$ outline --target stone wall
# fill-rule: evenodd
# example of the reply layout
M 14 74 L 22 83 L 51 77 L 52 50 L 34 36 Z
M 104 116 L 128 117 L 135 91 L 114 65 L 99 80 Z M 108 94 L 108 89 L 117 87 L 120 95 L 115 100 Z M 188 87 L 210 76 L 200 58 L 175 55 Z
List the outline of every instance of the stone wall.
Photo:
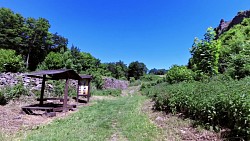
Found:
M 42 79 L 38 78 L 32 78 L 25 75 L 25 73 L 13 73 L 7 72 L 9 73 L 0 73 L 0 88 L 8 85 L 13 86 L 17 84 L 18 82 L 22 81 L 25 87 L 26 87 L 32 90 L 41 90 L 42 83 Z M 106 89 L 125 89 L 128 87 L 129 83 L 128 81 L 118 80 L 111 78 L 104 78 L 104 84 L 103 88 Z M 78 82 L 79 81 L 74 80 L 70 80 L 70 85 L 77 86 Z M 53 90 L 53 86 L 51 84 L 47 84 L 46 82 L 46 89 L 48 89 Z

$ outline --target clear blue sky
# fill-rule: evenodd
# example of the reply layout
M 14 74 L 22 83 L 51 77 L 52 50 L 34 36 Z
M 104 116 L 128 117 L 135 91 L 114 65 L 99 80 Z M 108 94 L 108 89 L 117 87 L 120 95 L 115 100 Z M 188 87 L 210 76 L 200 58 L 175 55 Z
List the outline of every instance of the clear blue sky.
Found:
M 36 18 L 41 17 L 48 19 L 51 25 L 50 32 L 54 33 L 57 32 L 61 35 L 69 39 L 69 48 L 73 44 L 81 49 L 82 51 L 91 53 L 94 57 L 98 58 L 103 62 L 115 62 L 121 60 L 128 64 L 133 61 L 139 61 L 145 63 L 149 69 L 156 68 L 163 68 L 168 69 L 172 64 L 186 65 L 190 56 L 189 49 L 192 45 L 194 37 L 202 38 L 206 30 L 209 26 L 216 27 L 221 19 L 230 20 L 236 15 L 238 11 L 250 9 L 250 0 L 170 0 L 81 0 L 0 0 L 0 6 L 12 9 L 14 12 L 19 13 L 25 17 L 32 17 Z

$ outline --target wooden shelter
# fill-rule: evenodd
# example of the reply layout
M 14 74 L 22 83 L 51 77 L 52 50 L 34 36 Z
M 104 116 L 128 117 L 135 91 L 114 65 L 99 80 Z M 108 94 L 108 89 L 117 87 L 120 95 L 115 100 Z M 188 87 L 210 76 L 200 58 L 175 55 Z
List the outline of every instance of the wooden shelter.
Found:
M 42 83 L 40 99 L 37 99 L 41 102 L 39 104 L 27 106 L 22 107 L 22 110 L 27 113 L 33 112 L 30 110 L 44 110 L 47 112 L 63 111 L 65 112 L 69 110 L 71 107 L 72 109 L 74 105 L 69 105 L 67 104 L 68 98 L 68 87 L 69 79 L 80 80 L 83 78 L 77 74 L 74 70 L 68 69 L 62 69 L 58 70 L 44 70 L 30 73 L 26 75 L 30 77 L 42 78 Z M 45 81 L 51 79 L 49 80 L 54 80 L 65 79 L 66 81 L 64 91 L 64 98 L 44 98 Z M 63 105 L 56 104 L 52 105 L 45 105 L 44 102 L 46 100 L 59 100 L 63 102 Z

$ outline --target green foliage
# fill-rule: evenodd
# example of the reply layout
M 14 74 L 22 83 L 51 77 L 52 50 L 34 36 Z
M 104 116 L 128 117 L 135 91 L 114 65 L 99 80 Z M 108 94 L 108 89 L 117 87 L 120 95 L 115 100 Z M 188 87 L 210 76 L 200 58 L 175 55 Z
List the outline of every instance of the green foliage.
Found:
M 250 18 L 245 18 L 241 24 L 236 25 L 226 32 L 222 34 L 219 38 L 222 42 L 221 54 L 219 62 L 220 62 L 220 70 L 221 72 L 225 72 L 234 78 L 238 79 L 243 78 L 249 75 L 250 69 L 249 65 L 250 59 L 250 54 L 249 49 L 250 51 Z
M 13 86 L 7 86 L 2 89 L 1 90 L 0 95 L 2 95 L 2 100 L 3 104 L 5 102 L 7 102 L 11 100 L 18 99 L 20 96 L 24 95 L 28 95 L 29 94 L 28 91 L 24 86 L 22 82 L 19 82 L 19 83 Z
M 146 89 L 142 89 L 142 93 L 151 97 L 155 100 L 156 104 L 156 108 L 166 111 L 175 113 L 176 112 L 181 112 L 187 116 L 200 121 L 215 128 L 219 127 L 223 127 L 230 128 L 235 135 L 241 137 L 249 139 L 250 135 L 250 126 L 249 128 L 250 120 L 250 110 L 250 82 L 249 84 L 250 77 L 239 81 L 233 81 L 230 77 L 226 76 L 219 76 L 206 83 L 198 82 L 184 82 L 176 84 L 170 85 L 166 83 L 162 83 L 153 87 Z
M 20 72 L 24 70 L 24 61 L 23 61 L 21 56 L 20 55 L 16 55 L 14 50 L 12 50 L 0 49 L 0 72 Z
M 121 94 L 121 90 L 119 89 L 107 89 L 103 90 L 92 90 L 91 94 L 92 92 L 92 95 L 105 96 L 120 96 Z
M 166 75 L 166 81 L 171 84 L 176 83 L 178 83 L 184 81 L 190 81 L 194 80 L 194 77 L 195 75 L 193 71 L 189 69 L 185 66 L 183 66 L 173 65 L 169 70 Z
M 121 61 L 113 63 L 107 63 L 107 70 L 111 72 L 111 76 L 117 79 L 121 79 L 122 78 L 126 80 L 128 76 L 128 67 Z
M 23 40 L 24 42 L 24 37 L 22 36 L 24 29 L 24 23 L 25 19 L 19 14 L 14 13 L 14 12 L 7 8 L 0 8 L 0 47 L 6 49 L 12 49 L 17 51 L 17 53 L 21 52 L 22 46 Z
M 140 78 L 141 81 L 146 82 L 156 81 L 160 79 L 162 79 L 162 78 L 156 75 L 147 74 L 149 75 L 145 75 Z
M 62 48 L 65 50 L 68 42 L 67 39 L 57 34 L 53 34 L 49 32 L 50 25 L 48 20 L 44 18 L 37 18 L 39 19 L 31 18 L 24 18 L 22 15 L 15 13 L 9 9 L 5 8 L 0 8 L 0 47 L 6 49 L 10 49 L 15 50 L 17 54 L 22 56 L 26 63 L 26 67 L 30 70 L 35 70 L 38 64 L 42 62 L 46 56 L 50 51 L 55 51 L 59 52 Z
M 206 33 L 204 39 L 200 40 L 197 38 L 195 38 L 194 43 L 190 51 L 192 56 L 189 61 L 189 69 L 190 67 L 193 71 L 197 71 L 202 72 L 211 76 L 215 74 L 218 74 L 219 60 L 221 45 L 221 41 L 219 40 L 214 40 L 215 36 L 215 32 L 212 27 L 208 28 Z
M 129 64 L 128 71 L 128 77 L 131 78 L 129 77 L 133 77 L 137 80 L 138 79 L 145 74 L 146 74 L 148 69 L 147 68 L 145 64 L 141 62 L 135 61 L 136 62 L 132 62 Z
M 39 70 L 48 70 L 61 69 L 65 68 L 63 69 L 75 69 L 75 65 L 73 64 L 73 60 L 74 60 L 72 55 L 71 55 L 70 51 L 67 51 L 63 53 L 59 53 L 51 52 L 47 55 L 45 59 L 38 67 Z
M 153 68 L 155 69 L 151 69 L 149 72 L 149 74 L 159 75 L 163 75 L 168 71 L 164 69 L 159 69 Z
M 52 85 L 54 89 L 55 90 L 51 91 L 49 95 L 51 95 L 48 97 L 62 97 L 64 94 L 65 85 L 66 81 L 64 80 L 50 80 L 48 81 L 47 82 L 47 83 Z M 68 85 L 68 96 L 71 97 L 76 97 L 77 95 L 77 88 L 71 85 Z

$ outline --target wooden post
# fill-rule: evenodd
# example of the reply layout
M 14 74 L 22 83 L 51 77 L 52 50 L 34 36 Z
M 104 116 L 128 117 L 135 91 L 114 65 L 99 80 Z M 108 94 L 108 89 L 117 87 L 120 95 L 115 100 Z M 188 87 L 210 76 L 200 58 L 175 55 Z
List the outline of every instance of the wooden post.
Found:
M 90 90 L 92 88 L 90 87 L 91 83 L 90 81 L 92 80 L 88 79 L 87 78 L 88 82 L 88 91 L 87 102 L 89 102 L 89 100 L 91 96 Z
M 68 83 L 69 79 L 67 77 L 64 91 L 64 96 L 63 107 L 63 111 L 66 112 L 67 111 L 67 107 L 68 93 Z
M 43 98 L 44 94 L 45 84 L 46 75 L 43 75 L 42 85 L 41 90 L 40 101 L 40 105 L 43 105 Z
M 80 80 L 78 80 L 77 91 L 76 101 L 78 104 L 79 99 L 78 101 L 79 95 L 79 86 Z

